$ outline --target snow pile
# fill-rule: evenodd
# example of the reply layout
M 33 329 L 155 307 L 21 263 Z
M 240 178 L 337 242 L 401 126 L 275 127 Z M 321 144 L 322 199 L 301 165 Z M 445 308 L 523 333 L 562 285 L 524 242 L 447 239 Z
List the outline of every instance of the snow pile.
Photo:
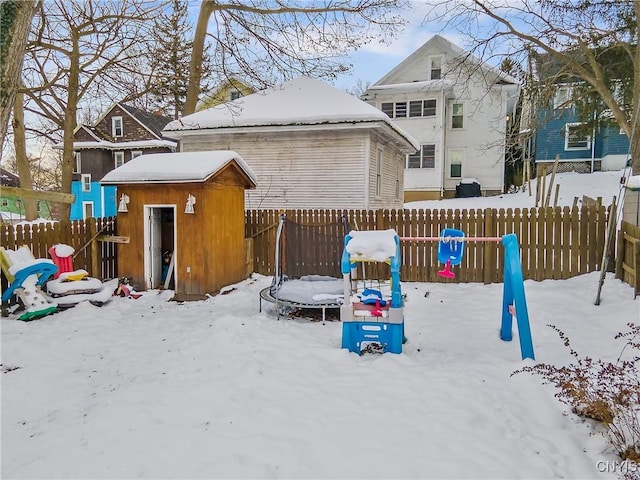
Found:
M 352 237 L 346 246 L 346 251 L 353 256 L 362 259 L 370 259 L 378 261 L 384 261 L 396 255 L 397 246 L 396 241 L 397 235 L 396 231 L 391 229 L 380 231 L 352 231 L 348 234 Z

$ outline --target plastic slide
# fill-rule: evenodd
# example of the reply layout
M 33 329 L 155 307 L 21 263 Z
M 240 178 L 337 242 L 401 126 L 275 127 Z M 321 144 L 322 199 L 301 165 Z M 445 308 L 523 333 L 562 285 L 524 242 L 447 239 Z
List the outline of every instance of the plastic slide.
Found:
M 47 315 L 57 310 L 57 304 L 48 301 L 39 289 L 41 285 L 58 270 L 57 266 L 47 259 L 35 259 L 29 247 L 23 246 L 14 251 L 0 247 L 0 267 L 10 283 L 6 291 L 2 295 L 2 302 L 8 301 L 13 294 L 17 294 L 27 311 L 17 319 L 27 321 Z

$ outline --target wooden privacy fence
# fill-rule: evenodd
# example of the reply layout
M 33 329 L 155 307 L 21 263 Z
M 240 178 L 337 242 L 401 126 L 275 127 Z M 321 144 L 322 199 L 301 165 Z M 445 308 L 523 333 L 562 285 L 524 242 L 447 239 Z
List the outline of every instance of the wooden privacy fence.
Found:
M 517 235 L 521 251 L 522 267 L 525 279 L 564 279 L 600 269 L 603 258 L 608 218 L 615 218 L 615 207 L 606 208 L 600 205 L 591 206 L 519 209 L 451 210 L 297 210 L 285 211 L 286 216 L 297 223 L 313 225 L 328 225 L 346 216 L 352 230 L 374 230 L 395 229 L 400 237 L 437 237 L 444 227 L 460 229 L 469 237 L 500 237 L 511 232 Z M 453 280 L 443 279 L 436 274 L 442 268 L 437 259 L 438 242 L 402 241 L 401 245 L 402 261 L 401 277 L 403 281 L 426 282 L 472 282 L 493 283 L 502 281 L 504 257 L 501 244 L 493 242 L 467 242 L 461 265 L 453 268 L 457 277 Z M 246 237 L 253 239 L 254 271 L 264 275 L 274 275 L 275 238 L 280 212 L 272 210 L 265 211 L 249 210 L 246 214 Z M 302 261 L 309 266 L 308 274 L 312 274 L 316 264 L 340 264 L 340 255 L 324 258 L 322 251 L 312 248 L 313 239 L 308 238 L 307 258 Z M 371 263 L 359 275 L 369 279 L 388 279 L 388 267 L 383 264 Z M 612 240 L 609 258 L 614 259 Z M 612 270 L 612 261 L 606 268 Z
M 86 269 L 90 276 L 102 279 L 111 279 L 117 276 L 116 244 L 97 241 L 99 235 L 115 235 L 116 229 L 116 217 L 93 219 L 53 222 L 21 225 L 0 225 L 0 245 L 5 248 L 15 249 L 23 245 L 29 246 L 36 258 L 49 258 L 48 249 L 53 245 L 61 243 L 70 245 L 76 250 L 73 265 L 75 269 Z M 7 287 L 7 279 L 2 274 L 2 291 Z
M 627 222 L 622 222 L 621 228 L 618 237 L 618 244 L 616 260 L 616 278 L 620 279 L 634 287 L 634 296 L 640 294 L 640 226 L 635 226 Z

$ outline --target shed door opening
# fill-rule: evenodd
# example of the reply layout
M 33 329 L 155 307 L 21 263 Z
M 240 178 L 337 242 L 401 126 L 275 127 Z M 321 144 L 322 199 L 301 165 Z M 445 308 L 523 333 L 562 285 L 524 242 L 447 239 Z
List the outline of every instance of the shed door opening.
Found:
M 175 264 L 177 260 L 175 256 L 176 233 L 175 218 L 175 205 L 164 206 L 145 206 L 145 283 L 147 289 L 163 288 L 167 277 L 169 278 L 167 288 L 175 290 Z

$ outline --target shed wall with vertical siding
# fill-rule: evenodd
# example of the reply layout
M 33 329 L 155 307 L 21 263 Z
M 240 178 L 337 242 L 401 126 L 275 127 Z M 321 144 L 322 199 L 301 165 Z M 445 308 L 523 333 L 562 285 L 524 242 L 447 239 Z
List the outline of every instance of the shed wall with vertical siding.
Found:
M 118 192 L 127 194 L 130 199 L 127 213 L 118 213 L 118 234 L 130 237 L 130 244 L 118 244 L 119 276 L 131 277 L 135 284 L 144 285 L 145 232 L 144 205 L 176 205 L 174 222 L 176 226 L 177 243 L 175 252 L 175 294 L 177 299 L 193 300 L 204 298 L 205 294 L 215 294 L 225 286 L 245 279 L 244 212 L 244 191 L 248 183 L 235 166 L 228 166 L 209 181 L 188 183 L 118 184 Z M 196 196 L 195 214 L 184 214 L 188 194 Z

